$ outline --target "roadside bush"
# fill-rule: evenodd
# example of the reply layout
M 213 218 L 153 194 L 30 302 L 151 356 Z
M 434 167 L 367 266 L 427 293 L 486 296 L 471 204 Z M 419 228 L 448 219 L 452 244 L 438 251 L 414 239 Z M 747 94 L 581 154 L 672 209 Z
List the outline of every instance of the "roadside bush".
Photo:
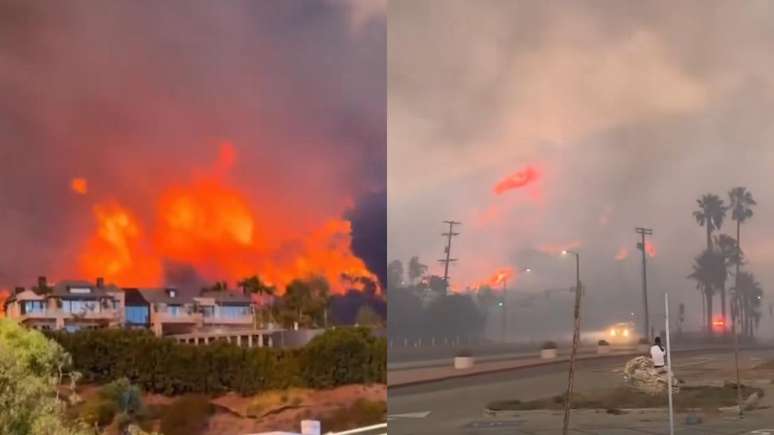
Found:
M 383 343 L 371 336 L 366 328 L 339 328 L 314 338 L 304 349 L 302 356 L 302 375 L 305 386 L 316 388 L 327 388 L 345 384 L 374 382 L 381 381 L 379 372 L 375 365 L 381 364 L 381 357 L 373 355 L 373 351 Z
M 599 340 L 598 343 L 599 346 L 607 346 L 610 344 L 605 340 Z
M 639 344 L 642 345 L 646 345 L 650 344 L 650 341 L 645 337 L 641 337 L 638 341 Z
M 547 341 L 545 342 L 544 342 L 541 348 L 542 349 L 546 350 L 553 349 L 557 349 L 557 344 L 553 341 Z
M 169 339 L 158 338 L 146 331 L 108 329 L 79 331 L 74 333 L 56 332 L 50 334 L 73 358 L 74 368 L 82 373 L 87 382 L 105 383 L 127 378 L 120 385 L 133 385 L 145 391 L 170 395 L 193 393 L 215 394 L 233 390 L 244 395 L 251 395 L 264 390 L 294 387 L 325 388 L 354 383 L 386 382 L 387 339 L 373 337 L 367 328 L 338 328 L 317 336 L 303 349 L 245 348 L 222 342 L 198 346 L 181 344 Z
M 457 351 L 455 355 L 457 357 L 472 357 L 472 352 L 468 349 L 463 349 L 458 351 Z
M 100 427 L 104 427 L 111 424 L 118 410 L 117 406 L 114 402 L 100 398 L 96 400 L 85 403 L 80 414 L 81 419 L 91 427 L 97 425 Z
M 162 412 L 160 430 L 165 435 L 194 435 L 201 434 L 207 427 L 208 420 L 213 411 L 213 408 L 207 396 L 198 394 L 191 394 L 183 396 L 171 404 Z

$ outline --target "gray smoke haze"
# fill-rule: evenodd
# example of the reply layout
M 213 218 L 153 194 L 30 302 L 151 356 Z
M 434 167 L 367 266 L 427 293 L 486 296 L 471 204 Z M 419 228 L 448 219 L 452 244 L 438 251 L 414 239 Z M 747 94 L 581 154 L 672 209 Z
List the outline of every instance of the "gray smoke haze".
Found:
M 32 283 L 39 273 L 61 278 L 77 276 L 77 258 L 94 226 L 93 203 L 116 200 L 136 213 L 149 233 L 155 224 L 154 207 L 160 191 L 171 185 L 187 183 L 216 165 L 221 141 L 233 142 L 237 158 L 227 177 L 261 214 L 264 235 L 287 239 L 289 244 L 333 218 L 343 218 L 368 197 L 385 190 L 386 24 L 384 1 L 169 1 L 73 2 L 2 0 L 0 8 L 0 192 L 0 287 Z M 72 177 L 88 179 L 88 194 L 79 196 L 69 190 Z
M 765 294 L 761 332 L 772 324 L 767 308 L 774 283 L 774 238 L 771 169 L 774 162 L 774 125 L 769 119 L 774 108 L 774 3 L 763 1 L 732 3 L 719 1 L 649 2 L 585 1 L 562 2 L 518 1 L 446 1 L 442 9 L 432 0 L 397 0 L 390 3 L 388 53 L 388 259 L 404 259 L 419 254 L 436 274 L 443 245 L 441 220 L 452 218 L 464 222 L 452 251 L 459 261 L 452 271 L 452 281 L 459 289 L 489 277 L 500 267 L 533 267 L 535 273 L 515 279 L 514 294 L 571 286 L 574 279 L 574 265 L 555 254 L 564 246 L 576 246 L 582 256 L 583 280 L 588 288 L 585 325 L 596 328 L 641 312 L 639 252 L 635 248 L 635 226 L 653 227 L 656 256 L 649 259 L 650 302 L 654 319 L 662 319 L 664 290 L 671 292 L 674 303 L 686 302 L 689 327 L 698 328 L 701 300 L 693 282 L 687 280 L 693 258 L 705 247 L 705 234 L 692 217 L 698 195 L 713 192 L 724 198 L 733 186 L 747 186 L 759 202 L 754 218 L 742 228 L 742 246 Z M 530 165 L 541 173 L 536 183 L 495 196 L 492 189 L 499 180 Z M 522 326 L 536 329 L 565 327 L 563 310 L 554 310 Z M 728 218 L 721 231 L 731 233 L 733 224 Z M 629 257 L 619 261 L 614 259 L 625 248 Z

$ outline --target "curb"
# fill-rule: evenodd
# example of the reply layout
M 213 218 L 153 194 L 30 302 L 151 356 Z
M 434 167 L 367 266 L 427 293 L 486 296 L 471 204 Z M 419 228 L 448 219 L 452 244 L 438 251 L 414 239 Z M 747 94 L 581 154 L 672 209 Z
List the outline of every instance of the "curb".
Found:
M 388 374 L 388 382 L 387 386 L 388 390 L 441 382 L 451 380 L 519 370 L 561 364 L 570 362 L 568 357 L 563 357 L 552 360 L 539 360 L 532 363 L 523 365 L 516 367 L 506 367 L 484 371 L 461 373 L 437 378 L 403 382 L 396 384 L 389 385 L 389 371 Z M 575 361 L 592 360 L 598 360 L 611 359 L 636 355 L 641 355 L 641 352 L 628 352 L 630 353 L 608 354 L 599 354 L 577 357 Z M 705 353 L 717 352 L 727 350 L 727 348 L 705 348 L 703 349 L 695 349 L 675 350 L 671 351 L 678 354 Z M 774 346 L 762 346 L 760 347 L 740 347 L 739 351 L 758 350 L 769 350 L 774 349 Z

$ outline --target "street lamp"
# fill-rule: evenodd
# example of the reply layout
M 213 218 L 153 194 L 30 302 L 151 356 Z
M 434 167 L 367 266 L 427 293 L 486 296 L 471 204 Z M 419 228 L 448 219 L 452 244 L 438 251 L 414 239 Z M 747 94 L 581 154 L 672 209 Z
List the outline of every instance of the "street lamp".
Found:
M 569 417 L 571 406 L 571 396 L 573 392 L 574 375 L 575 367 L 575 362 L 580 330 L 580 310 L 581 296 L 583 291 L 580 279 L 580 253 L 567 250 L 563 250 L 561 255 L 565 255 L 571 254 L 575 256 L 576 262 L 576 280 L 575 295 L 574 318 L 574 326 L 572 346 L 570 360 L 570 367 L 568 379 L 568 386 L 565 401 L 565 408 L 563 424 L 563 435 L 567 435 L 569 424 Z

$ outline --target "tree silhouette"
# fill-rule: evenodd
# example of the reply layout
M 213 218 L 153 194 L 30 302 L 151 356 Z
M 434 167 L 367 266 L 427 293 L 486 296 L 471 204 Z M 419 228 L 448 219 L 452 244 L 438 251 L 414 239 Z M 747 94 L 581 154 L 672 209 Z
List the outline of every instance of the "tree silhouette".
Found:
M 263 282 L 259 276 L 253 275 L 238 282 L 238 286 L 241 287 L 246 294 L 254 294 L 260 296 L 274 296 L 276 293 L 276 286 L 271 286 Z M 263 306 L 261 306 L 254 319 L 255 322 L 265 324 L 266 322 L 266 314 L 270 312 Z
M 735 259 L 735 289 L 740 289 L 740 284 L 739 280 L 740 276 L 740 270 L 742 259 L 741 252 L 741 224 L 750 219 L 753 215 L 752 207 L 757 204 L 753 198 L 751 192 L 744 187 L 735 187 L 729 193 L 730 210 L 732 211 L 732 219 L 736 221 L 737 227 L 736 247 L 738 253 Z
M 738 286 L 737 290 L 739 303 L 739 316 L 742 327 L 743 334 L 747 336 L 753 336 L 761 316 L 760 309 L 762 302 L 763 291 L 760 284 L 751 272 L 743 271 L 738 278 Z
M 707 249 L 694 259 L 693 272 L 687 277 L 696 281 L 696 288 L 704 295 L 706 303 L 706 326 L 708 335 L 712 333 L 713 298 L 715 289 L 720 288 L 724 285 L 727 275 L 725 260 L 718 252 L 712 249 Z
M 743 261 L 743 253 L 737 249 L 737 244 L 734 238 L 725 234 L 719 234 L 714 237 L 714 248 L 725 260 L 726 270 L 736 264 L 741 254 Z M 721 287 L 719 288 L 721 300 L 721 310 L 724 321 L 727 319 L 726 286 L 726 280 L 724 280 Z
M 388 289 L 392 289 L 401 288 L 403 285 L 404 270 L 402 262 L 399 260 L 394 260 L 390 262 L 387 268 L 387 285 Z
M 417 279 L 421 278 L 424 275 L 428 268 L 428 266 L 420 262 L 418 256 L 414 256 L 410 258 L 408 269 L 408 275 L 410 283 L 414 285 Z
M 727 208 L 722 200 L 718 195 L 712 194 L 703 194 L 697 201 L 699 209 L 693 212 L 693 214 L 698 224 L 706 228 L 706 233 L 707 249 L 712 249 L 712 232 L 721 228 L 724 219 L 726 215 Z

